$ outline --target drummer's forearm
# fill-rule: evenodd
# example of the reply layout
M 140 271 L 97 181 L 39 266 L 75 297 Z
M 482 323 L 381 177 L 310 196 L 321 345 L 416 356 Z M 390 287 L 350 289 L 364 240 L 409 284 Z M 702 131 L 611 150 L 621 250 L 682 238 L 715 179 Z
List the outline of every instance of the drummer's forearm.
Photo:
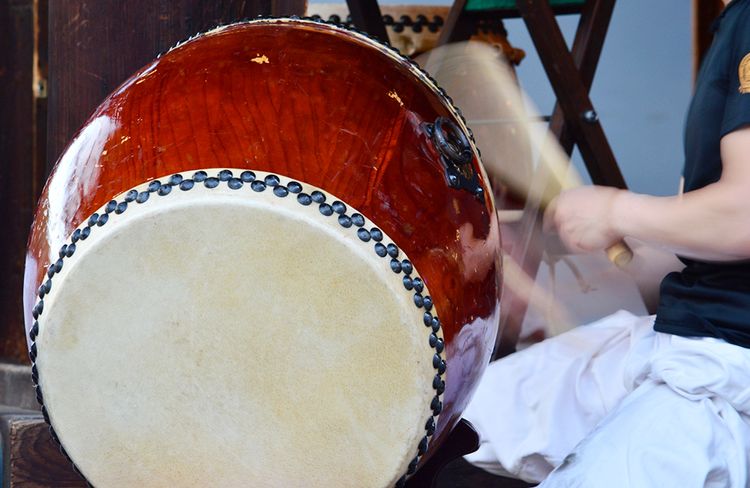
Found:
M 616 195 L 612 206 L 612 224 L 616 232 L 658 245 L 684 256 L 713 261 L 730 261 L 750 258 L 750 125 L 723 136 L 720 143 L 722 166 L 720 180 L 699 189 L 673 197 L 654 197 L 622 191 Z
M 730 261 L 750 258 L 750 206 L 748 202 L 750 187 L 721 181 L 684 195 L 671 197 L 656 197 L 626 192 L 619 193 L 613 205 L 613 225 L 617 232 L 666 249 L 681 255 L 709 261 Z

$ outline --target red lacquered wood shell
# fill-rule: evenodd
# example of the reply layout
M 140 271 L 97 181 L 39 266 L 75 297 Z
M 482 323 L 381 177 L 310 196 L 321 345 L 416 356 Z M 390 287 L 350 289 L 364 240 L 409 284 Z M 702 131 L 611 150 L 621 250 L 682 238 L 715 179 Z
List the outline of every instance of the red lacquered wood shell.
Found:
M 457 421 L 489 357 L 497 329 L 501 280 L 499 231 L 490 192 L 474 144 L 471 166 L 485 192 L 480 196 L 449 186 L 437 151 L 425 126 L 443 116 L 466 132 L 465 125 L 451 103 L 419 69 L 387 47 L 354 32 L 325 24 L 300 20 L 261 20 L 221 28 L 193 39 L 168 52 L 129 79 L 102 103 L 61 156 L 41 197 L 29 244 L 24 295 L 27 332 L 33 322 L 30 311 L 47 265 L 57 260 L 57 252 L 74 228 L 114 196 L 149 179 L 196 168 L 233 167 L 275 172 L 325 189 L 367 215 L 407 253 L 430 289 L 446 338 L 447 377 L 443 411 L 430 451 Z

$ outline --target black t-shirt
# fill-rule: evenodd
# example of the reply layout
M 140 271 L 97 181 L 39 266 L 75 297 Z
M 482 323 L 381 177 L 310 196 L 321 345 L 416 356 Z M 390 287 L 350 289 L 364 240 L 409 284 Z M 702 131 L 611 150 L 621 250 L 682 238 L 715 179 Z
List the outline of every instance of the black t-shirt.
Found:
M 750 123 L 750 0 L 734 0 L 726 8 L 715 24 L 715 35 L 713 43 L 706 54 L 698 76 L 695 93 L 688 114 L 685 130 L 685 191 L 695 190 L 719 180 L 722 169 L 720 141 L 723 136 Z M 717 263 L 680 258 L 687 265 L 683 271 L 667 274 L 661 285 L 661 294 L 654 330 L 684 336 L 717 337 L 744 347 L 750 347 L 750 261 Z

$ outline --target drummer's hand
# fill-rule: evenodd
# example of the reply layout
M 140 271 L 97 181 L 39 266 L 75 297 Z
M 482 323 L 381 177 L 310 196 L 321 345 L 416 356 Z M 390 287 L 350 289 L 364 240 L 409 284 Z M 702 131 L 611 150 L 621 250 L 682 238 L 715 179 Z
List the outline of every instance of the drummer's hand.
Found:
M 544 216 L 544 226 L 547 231 L 556 231 L 564 245 L 573 252 L 588 252 L 606 249 L 621 240 L 624 237 L 615 230 L 613 212 L 614 202 L 620 190 L 608 187 L 594 186 L 584 186 L 562 192 L 548 207 Z

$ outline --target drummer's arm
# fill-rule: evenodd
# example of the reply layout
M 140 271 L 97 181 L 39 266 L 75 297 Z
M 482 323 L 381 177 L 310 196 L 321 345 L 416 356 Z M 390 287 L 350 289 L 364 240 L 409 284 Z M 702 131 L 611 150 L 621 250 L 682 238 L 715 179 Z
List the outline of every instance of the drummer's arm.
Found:
M 637 286 L 646 308 L 649 313 L 655 313 L 659 300 L 661 282 L 668 273 L 681 270 L 685 264 L 677 258 L 676 254 L 663 248 L 647 244 L 637 239 L 627 238 L 627 242 L 633 253 L 633 257 L 628 264 L 619 268 L 628 274 Z M 684 188 L 684 178 L 680 178 L 679 184 L 678 195 L 682 195 Z
M 611 226 L 615 234 L 634 238 L 684 256 L 711 261 L 730 261 L 750 258 L 750 126 L 730 133 L 721 139 L 722 175 L 719 181 L 697 190 L 673 197 L 655 197 L 619 190 L 613 200 Z

